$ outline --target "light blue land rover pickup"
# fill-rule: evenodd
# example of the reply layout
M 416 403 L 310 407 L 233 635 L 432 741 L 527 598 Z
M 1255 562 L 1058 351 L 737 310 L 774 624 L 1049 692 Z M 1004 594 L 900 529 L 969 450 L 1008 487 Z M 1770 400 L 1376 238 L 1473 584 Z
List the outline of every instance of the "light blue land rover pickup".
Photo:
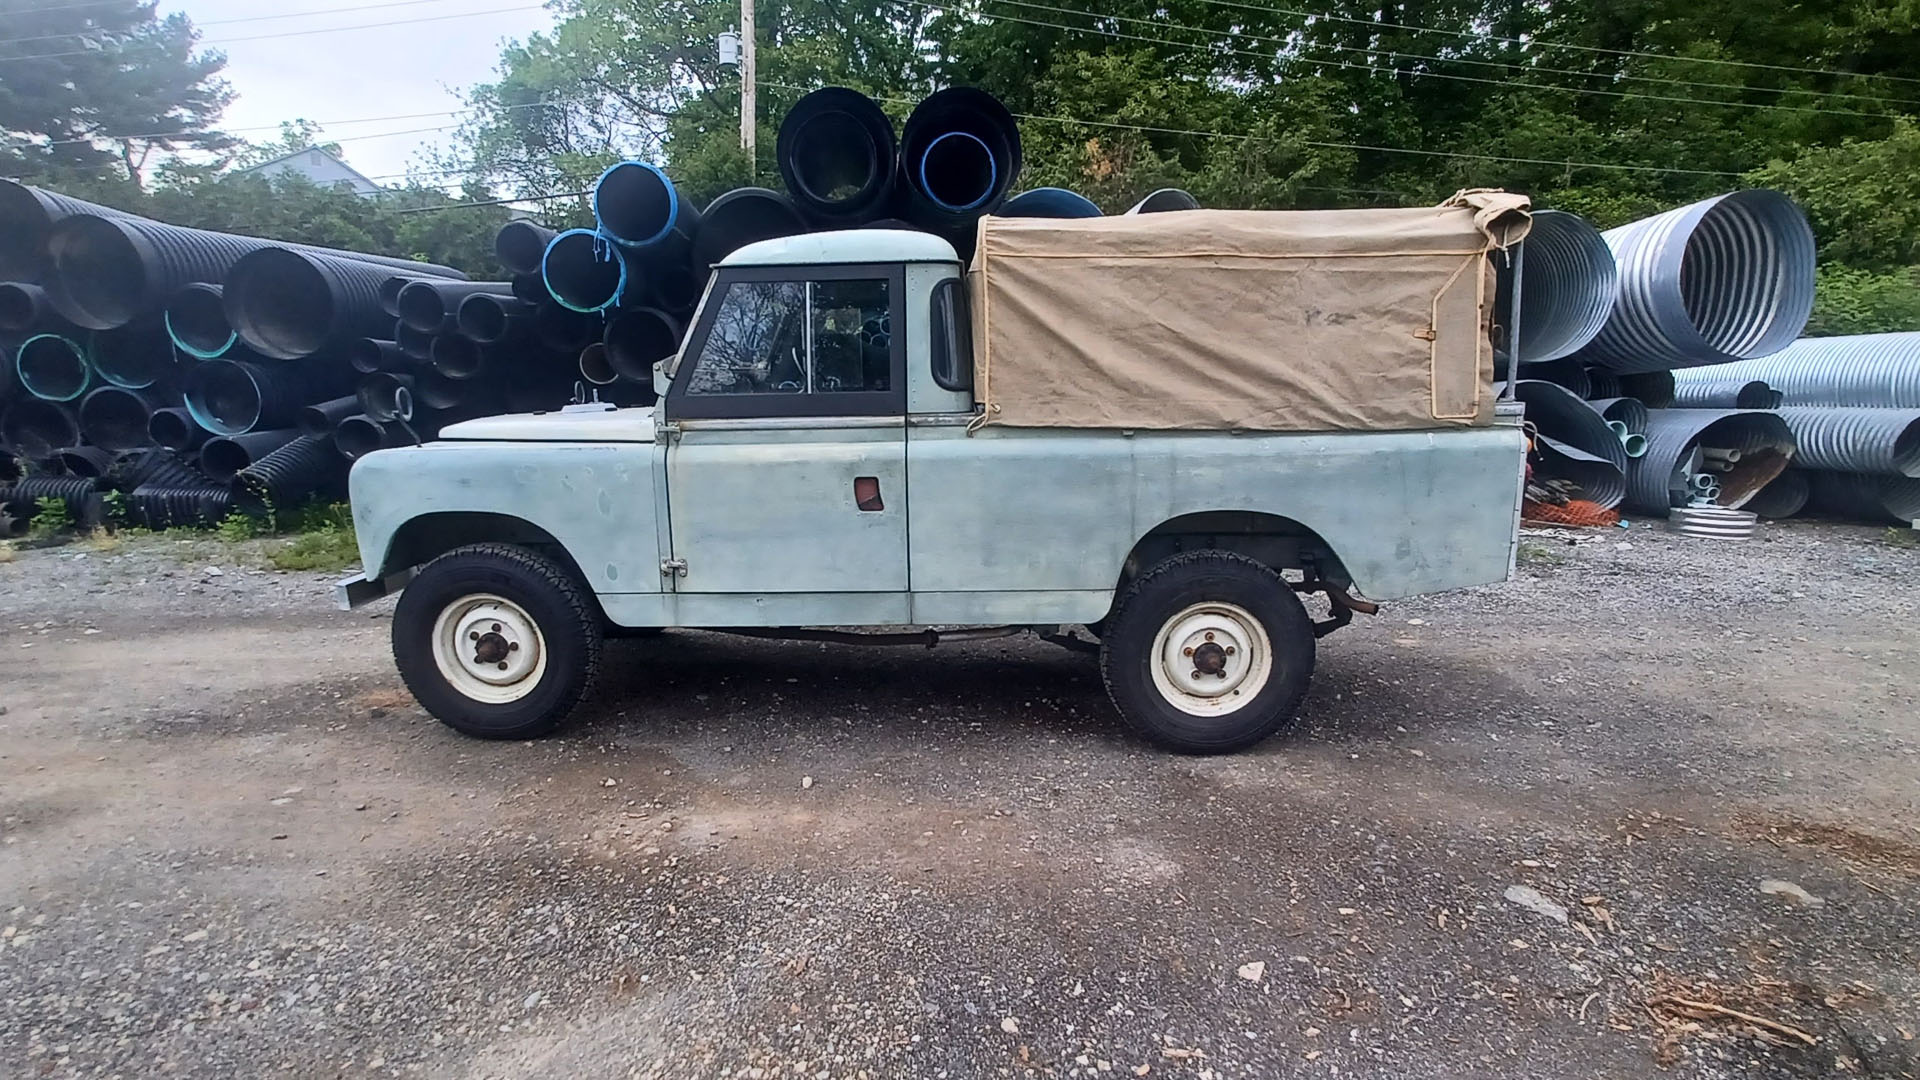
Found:
M 897 644 L 1031 632 L 1094 651 L 1118 711 L 1141 735 L 1180 752 L 1220 753 L 1253 745 L 1290 721 L 1307 690 L 1318 638 L 1383 600 L 1505 580 L 1513 565 L 1522 482 L 1523 430 L 1494 392 L 1487 341 L 1490 279 L 1470 213 L 1450 219 L 1445 243 L 1411 244 L 1415 275 L 1385 274 L 1379 237 L 1331 244 L 1309 227 L 1309 260 L 1240 255 L 1233 212 L 1196 211 L 1210 226 L 1143 272 L 1139 287 L 1164 291 L 1170 274 L 1225 276 L 1230 288 L 1129 300 L 1115 259 L 1050 263 L 1022 282 L 1018 229 L 1004 249 L 987 229 L 969 281 L 950 243 L 929 234 L 873 230 L 814 234 L 748 245 L 718 265 L 683 349 L 657 372 L 658 407 L 571 406 L 553 413 L 491 417 L 449 426 L 435 443 L 367 455 L 351 471 L 351 498 L 365 572 L 339 586 L 347 607 L 402 588 L 391 634 L 402 678 L 427 710 L 464 734 L 521 739 L 551 732 L 588 692 L 605 637 L 671 627 Z M 1297 276 L 1311 265 L 1331 268 L 1349 302 L 1371 305 L 1367 318 L 1314 304 L 1247 308 L 1269 271 Z M 1125 231 L 1118 218 L 1025 225 L 1074 246 L 1086 227 Z M 1133 341 L 1124 365 L 1156 364 L 1151 373 L 1101 386 L 1098 369 Z M 1270 423 L 1208 420 L 1249 400 Z M 1324 593 L 1331 616 L 1315 623 L 1297 594 Z M 1101 304 L 1083 328 L 1060 305 Z M 1442 367 L 1459 355 L 1472 365 L 1450 387 Z M 1242 394 L 1235 372 L 1263 364 Z M 1306 360 L 1276 359 L 1271 350 L 1298 347 Z M 994 291 L 1002 271 L 1022 300 Z M 1390 307 L 1412 322 L 1374 317 Z

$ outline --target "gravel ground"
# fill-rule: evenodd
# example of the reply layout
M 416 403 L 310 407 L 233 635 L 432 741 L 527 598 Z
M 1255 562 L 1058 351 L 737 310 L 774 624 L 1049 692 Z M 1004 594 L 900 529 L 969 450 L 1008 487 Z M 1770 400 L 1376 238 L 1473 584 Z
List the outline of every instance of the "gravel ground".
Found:
M 387 610 L 330 611 L 326 576 L 249 570 L 257 552 L 164 540 L 19 552 L 0 579 L 0 1075 L 9 1076 L 890 1077 L 1727 1077 L 1920 1076 L 1920 718 L 1914 687 L 1920 551 L 1877 529 L 1794 524 L 1742 545 L 1692 541 L 1642 527 L 1584 539 L 1531 534 L 1514 583 L 1394 605 L 1323 642 L 1315 688 L 1296 727 L 1249 754 L 1201 760 L 1153 752 L 1119 731 L 1090 659 L 1026 638 L 926 650 L 869 650 L 680 633 L 614 645 L 594 702 L 563 736 L 530 745 L 463 740 L 424 715 L 401 690 L 386 653 Z

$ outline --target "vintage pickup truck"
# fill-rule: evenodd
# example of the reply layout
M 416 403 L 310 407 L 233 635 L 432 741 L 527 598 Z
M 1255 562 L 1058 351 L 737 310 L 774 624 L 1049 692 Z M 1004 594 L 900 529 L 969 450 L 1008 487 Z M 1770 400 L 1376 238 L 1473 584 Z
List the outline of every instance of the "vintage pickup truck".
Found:
M 1118 712 L 1142 735 L 1179 752 L 1220 753 L 1256 744 L 1292 719 L 1308 688 L 1318 637 L 1382 600 L 1505 580 L 1512 570 L 1522 487 L 1523 430 L 1494 392 L 1488 339 L 1491 235 L 1469 209 L 1360 236 L 1334 212 L 1296 215 L 1274 236 L 1266 215 L 1198 210 L 1195 224 L 1015 220 L 984 229 L 970 276 L 946 239 L 904 231 L 858 230 L 770 240 L 745 247 L 718 264 L 682 351 L 659 366 L 657 407 L 578 404 L 555 412 L 480 418 L 445 428 L 438 442 L 370 454 L 351 471 L 351 498 L 365 572 L 340 584 L 341 604 L 352 607 L 402 587 L 391 630 L 397 668 L 423 707 L 458 731 L 487 738 L 531 738 L 554 730 L 588 691 L 607 637 L 680 627 L 893 644 L 1029 632 L 1094 651 Z M 1346 309 L 1314 300 L 1313 272 L 1337 281 Z M 1325 594 L 1329 617 L 1313 621 L 1300 593 Z

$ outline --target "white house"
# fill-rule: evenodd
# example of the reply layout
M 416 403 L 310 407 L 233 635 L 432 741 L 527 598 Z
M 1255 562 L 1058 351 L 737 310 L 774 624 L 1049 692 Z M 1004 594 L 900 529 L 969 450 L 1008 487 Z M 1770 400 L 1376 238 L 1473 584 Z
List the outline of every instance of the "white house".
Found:
M 238 170 L 237 175 L 257 174 L 269 178 L 288 175 L 298 175 L 317 186 L 326 187 L 343 185 L 362 197 L 371 196 L 381 189 L 374 182 L 328 151 L 316 147 L 298 151 L 246 169 Z

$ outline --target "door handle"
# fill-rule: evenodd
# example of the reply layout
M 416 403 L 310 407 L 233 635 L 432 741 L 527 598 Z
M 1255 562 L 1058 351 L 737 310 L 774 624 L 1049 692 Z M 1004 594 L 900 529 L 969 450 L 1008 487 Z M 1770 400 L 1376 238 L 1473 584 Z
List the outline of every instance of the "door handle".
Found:
M 879 512 L 885 509 L 877 476 L 862 476 L 854 478 L 853 487 L 857 508 L 863 512 Z

